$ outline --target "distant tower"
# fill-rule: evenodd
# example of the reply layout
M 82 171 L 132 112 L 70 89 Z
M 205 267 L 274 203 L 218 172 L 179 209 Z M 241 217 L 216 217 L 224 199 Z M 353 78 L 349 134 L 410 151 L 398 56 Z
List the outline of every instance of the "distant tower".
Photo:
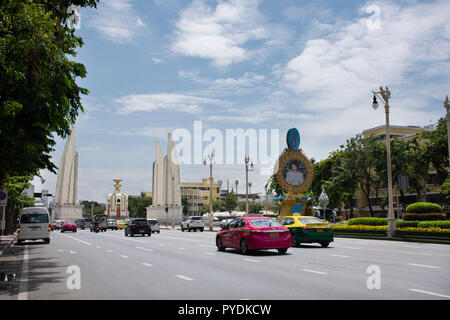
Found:
M 109 217 L 119 219 L 124 219 L 128 218 L 128 195 L 120 191 L 120 186 L 121 188 L 120 182 L 123 180 L 118 179 L 114 179 L 115 185 L 114 184 L 115 190 L 113 193 L 108 194 L 106 201 L 106 205 L 105 214 Z
M 71 219 L 82 218 L 82 214 L 83 206 L 79 205 L 77 200 L 78 178 L 78 153 L 76 150 L 76 130 L 73 126 L 71 133 L 66 142 L 62 156 L 59 164 L 54 202 L 52 209 L 52 215 L 54 219 Z

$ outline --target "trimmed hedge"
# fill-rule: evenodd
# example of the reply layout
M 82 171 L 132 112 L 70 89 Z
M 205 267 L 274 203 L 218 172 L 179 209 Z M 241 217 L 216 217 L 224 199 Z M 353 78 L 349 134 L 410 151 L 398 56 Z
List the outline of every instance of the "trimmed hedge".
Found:
M 442 220 L 446 220 L 446 214 L 442 213 L 403 213 L 402 217 L 404 221 L 431 221 Z
M 357 225 L 376 226 L 380 226 L 387 225 L 387 219 L 385 218 L 374 218 L 364 217 L 362 218 L 355 218 L 349 219 L 347 224 L 350 226 L 351 225 Z
M 437 204 L 428 202 L 417 202 L 409 205 L 408 205 L 406 209 L 406 213 L 441 213 L 443 212 L 442 207 Z
M 416 227 L 417 227 L 420 222 L 421 221 L 406 221 L 401 219 L 397 219 L 399 220 L 396 220 L 396 227 L 399 228 Z
M 426 221 L 418 223 L 417 227 L 422 228 L 435 228 L 446 229 L 450 229 L 450 221 L 441 220 L 439 221 Z

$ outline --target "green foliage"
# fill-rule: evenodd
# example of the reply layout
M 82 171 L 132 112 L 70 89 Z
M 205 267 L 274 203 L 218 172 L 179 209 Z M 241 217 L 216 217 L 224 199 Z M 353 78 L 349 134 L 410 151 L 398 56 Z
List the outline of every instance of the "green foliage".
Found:
M 444 199 L 444 203 L 447 205 L 450 205 L 450 176 L 448 176 L 444 182 L 441 187 L 441 191 L 440 192 L 442 195 Z
M 443 213 L 404 213 L 402 216 L 403 220 L 408 221 L 428 221 L 445 220 L 447 216 Z
M 75 79 L 86 77 L 86 71 L 83 65 L 70 60 L 70 56 L 76 56 L 76 48 L 83 46 L 83 39 L 74 35 L 74 30 L 69 30 L 63 23 L 68 16 L 67 7 L 73 3 L 82 7 L 96 7 L 97 0 L 64 0 L 58 1 L 38 0 L 32 1 L 18 0 L 16 1 L 1 1 L 0 6 L 0 121 L 1 125 L 0 136 L 0 187 L 4 185 L 9 176 L 37 175 L 40 169 L 47 169 L 55 173 L 56 166 L 51 161 L 51 153 L 55 144 L 53 133 L 63 138 L 68 135 L 79 113 L 83 111 L 81 96 L 88 94 L 88 90 L 77 85 Z
M 425 221 L 418 223 L 417 227 L 422 228 L 433 228 L 450 229 L 450 221 L 446 220 L 438 220 L 436 221 Z
M 132 217 L 141 218 L 145 218 L 146 216 L 146 207 L 150 206 L 152 203 L 152 197 L 149 197 L 141 195 L 140 197 L 129 197 L 128 200 L 128 204 L 129 216 Z
M 284 193 L 276 178 L 276 174 L 272 174 L 266 183 L 265 186 L 265 190 L 267 194 L 270 194 L 274 193 L 277 197 L 283 195 Z
M 238 198 L 237 194 L 233 193 L 229 193 L 224 196 L 223 197 L 223 206 L 226 212 L 227 211 L 233 211 L 238 205 Z
M 396 227 L 398 228 L 415 227 L 413 228 L 417 227 L 420 221 L 406 221 L 402 219 L 397 219 L 396 222 Z
M 411 204 L 407 206 L 406 211 L 408 213 L 441 213 L 443 212 L 442 207 L 437 204 L 428 202 L 417 202 Z
M 101 204 L 95 201 L 82 201 L 80 204 L 84 206 L 83 215 L 86 217 L 91 217 L 94 215 L 101 214 L 105 214 L 105 205 L 103 204 Z
M 385 218 L 378 218 L 365 217 L 361 218 L 355 218 L 349 219 L 347 224 L 350 225 L 359 225 L 374 226 L 378 226 L 387 225 L 387 219 Z
M 264 207 L 263 204 L 260 203 L 255 201 L 249 201 L 248 204 L 248 212 L 253 214 L 257 214 L 261 212 L 262 211 Z M 242 201 L 239 207 L 240 211 L 246 211 L 246 203 Z

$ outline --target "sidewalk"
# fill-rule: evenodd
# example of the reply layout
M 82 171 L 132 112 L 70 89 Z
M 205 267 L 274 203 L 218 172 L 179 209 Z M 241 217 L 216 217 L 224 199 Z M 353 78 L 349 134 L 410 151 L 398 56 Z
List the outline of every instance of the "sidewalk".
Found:
M 8 235 L 1 235 L 0 238 L 0 258 L 1 258 L 4 252 L 14 243 L 16 239 L 17 233 L 15 232 L 14 234 Z

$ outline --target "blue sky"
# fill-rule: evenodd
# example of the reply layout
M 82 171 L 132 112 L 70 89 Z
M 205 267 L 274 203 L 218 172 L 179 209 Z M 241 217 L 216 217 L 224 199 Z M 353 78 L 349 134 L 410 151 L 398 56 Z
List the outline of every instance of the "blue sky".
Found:
M 154 141 L 159 140 L 165 150 L 167 133 L 179 128 L 194 133 L 194 121 L 201 121 L 203 132 L 210 129 L 226 134 L 227 129 L 279 130 L 278 146 L 267 141 L 267 147 L 277 149 L 277 155 L 285 148 L 285 134 L 289 128 L 297 127 L 301 135 L 301 148 L 308 157 L 321 160 L 349 138 L 368 128 L 385 124 L 385 115 L 381 108 L 375 111 L 371 107 L 372 91 L 387 85 L 392 93 L 390 120 L 393 125 L 427 125 L 444 116 L 443 100 L 449 94 L 450 6 L 449 1 L 345 1 L 235 0 L 223 1 L 201 0 L 102 0 L 97 9 L 81 9 L 80 28 L 75 31 L 85 42 L 75 60 L 84 64 L 88 72 L 87 78 L 78 80 L 80 85 L 89 89 L 91 94 L 83 98 L 85 112 L 77 120 L 77 149 L 79 153 L 79 199 L 104 202 L 106 195 L 113 190 L 113 179 L 123 179 L 123 191 L 129 194 L 151 191 L 152 165 L 154 158 Z M 239 191 L 244 192 L 245 168 L 240 158 L 232 164 L 215 164 L 213 177 L 226 181 L 240 180 Z M 197 181 L 209 175 L 209 169 L 202 164 L 181 164 L 181 181 Z M 253 192 L 262 192 L 268 176 L 258 166 L 260 159 L 255 158 L 256 170 L 249 174 Z M 44 185 L 35 179 L 36 189 L 55 189 L 56 175 L 43 171 Z M 58 165 L 65 142 L 58 138 L 52 160 Z

